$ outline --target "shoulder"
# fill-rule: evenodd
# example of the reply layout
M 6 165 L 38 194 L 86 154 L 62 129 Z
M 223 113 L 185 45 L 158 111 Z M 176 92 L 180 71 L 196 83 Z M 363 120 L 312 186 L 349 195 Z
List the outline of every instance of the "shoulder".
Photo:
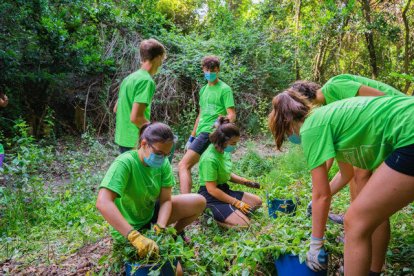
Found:
M 222 80 L 218 80 L 220 81 L 216 84 L 218 84 L 220 89 L 227 91 L 231 91 L 231 87 L 223 81 Z

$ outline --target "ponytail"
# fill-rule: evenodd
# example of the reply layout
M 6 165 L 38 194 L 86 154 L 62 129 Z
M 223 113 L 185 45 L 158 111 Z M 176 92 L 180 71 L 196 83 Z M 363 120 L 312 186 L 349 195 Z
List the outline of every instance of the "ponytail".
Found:
M 216 130 L 212 133 L 211 133 L 209 137 L 212 144 L 213 144 L 220 150 L 224 150 L 224 144 L 230 140 L 231 138 L 240 136 L 240 132 L 239 128 L 226 117 L 220 116 L 217 120 L 214 126 Z
M 280 150 L 288 132 L 292 130 L 294 122 L 299 122 L 304 121 L 306 117 L 309 113 L 311 108 L 310 102 L 303 96 L 299 94 L 293 90 L 289 89 L 275 96 L 272 101 L 272 106 L 273 108 L 268 118 L 268 125 L 273 136 L 278 150 Z

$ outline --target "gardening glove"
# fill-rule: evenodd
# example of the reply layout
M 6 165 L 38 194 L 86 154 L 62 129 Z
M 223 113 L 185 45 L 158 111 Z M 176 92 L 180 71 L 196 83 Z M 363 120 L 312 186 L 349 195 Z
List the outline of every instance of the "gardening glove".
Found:
M 153 229 L 157 236 L 158 235 L 159 235 L 165 231 L 165 228 L 162 227 L 157 224 L 156 223 L 153 227 Z
M 322 239 L 311 237 L 310 248 L 308 252 L 307 253 L 306 263 L 308 267 L 312 270 L 316 272 L 322 270 L 326 270 L 327 268 L 327 261 L 328 255 L 325 251 L 324 246 L 324 241 L 323 237 Z
M 258 182 L 254 182 L 249 180 L 247 180 L 244 184 L 249 187 L 253 188 L 260 189 L 261 186 L 260 185 Z
M 184 149 L 187 150 L 188 150 L 191 144 L 195 139 L 195 137 L 191 135 L 188 140 L 186 144 Z
M 133 246 L 137 249 L 139 257 L 142 258 L 149 254 L 154 255 L 158 255 L 159 249 L 155 241 L 151 240 L 152 239 L 147 238 L 141 234 L 136 230 L 131 230 L 128 234 L 127 238 Z
M 234 206 L 242 212 L 242 213 L 246 214 L 251 212 L 251 206 L 248 204 L 242 201 L 235 199 L 235 200 L 232 205 Z

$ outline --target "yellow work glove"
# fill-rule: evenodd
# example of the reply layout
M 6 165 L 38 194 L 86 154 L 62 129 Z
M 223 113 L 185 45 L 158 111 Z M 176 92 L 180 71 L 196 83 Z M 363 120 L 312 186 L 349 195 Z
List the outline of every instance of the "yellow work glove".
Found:
M 137 250 L 140 258 L 144 258 L 149 254 L 152 256 L 157 256 L 159 251 L 159 249 L 155 241 L 145 237 L 136 230 L 131 230 L 128 234 L 127 238 L 130 242 Z
M 156 235 L 158 235 L 164 232 L 165 230 L 165 228 L 161 227 L 157 224 L 156 223 L 153 227 L 154 232 L 155 230 Z
M 242 201 L 235 199 L 235 201 L 231 204 L 234 206 L 239 209 L 242 213 L 246 214 L 251 212 L 251 206 L 248 204 Z

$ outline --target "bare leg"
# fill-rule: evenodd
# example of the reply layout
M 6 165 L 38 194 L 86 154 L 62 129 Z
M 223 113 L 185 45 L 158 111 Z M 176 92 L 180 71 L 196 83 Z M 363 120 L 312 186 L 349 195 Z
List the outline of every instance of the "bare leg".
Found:
M 381 272 L 382 269 L 385 262 L 385 256 L 387 249 L 390 237 L 390 225 L 388 219 L 379 226 L 377 228 L 372 235 L 372 259 L 371 263 L 370 270 L 374 272 Z M 373 172 L 355 167 L 354 167 L 354 179 L 350 182 L 351 200 L 352 202 L 361 191 L 368 181 Z
M 188 149 L 183 158 L 179 163 L 178 165 L 179 173 L 180 187 L 180 191 L 182 194 L 186 194 L 191 192 L 192 184 L 191 170 L 194 165 L 199 161 L 200 157 L 200 155 L 194 151 L 190 149 Z
M 239 226 L 240 227 L 245 227 L 249 226 L 250 222 L 249 218 L 240 211 L 238 210 L 234 211 L 229 217 L 228 216 L 224 222 L 226 224 L 230 226 L 231 228 Z
M 262 200 L 256 195 L 249 193 L 245 192 L 243 196 L 242 201 L 245 202 L 251 206 L 253 210 L 255 210 L 261 207 L 262 203 Z
M 390 168 L 384 162 L 371 177 L 366 185 L 357 197 L 352 203 L 345 216 L 345 231 L 346 235 L 345 252 L 345 275 L 360 276 L 366 276 L 370 269 L 372 249 L 372 236 L 375 230 L 394 213 L 402 208 L 414 200 L 414 177 L 400 173 Z
M 196 194 L 186 194 L 182 195 L 172 196 L 172 212 L 168 224 L 175 223 L 175 227 L 178 233 L 183 231 L 184 228 L 198 218 L 204 210 L 206 206 L 206 201 L 204 197 L 200 195 Z

